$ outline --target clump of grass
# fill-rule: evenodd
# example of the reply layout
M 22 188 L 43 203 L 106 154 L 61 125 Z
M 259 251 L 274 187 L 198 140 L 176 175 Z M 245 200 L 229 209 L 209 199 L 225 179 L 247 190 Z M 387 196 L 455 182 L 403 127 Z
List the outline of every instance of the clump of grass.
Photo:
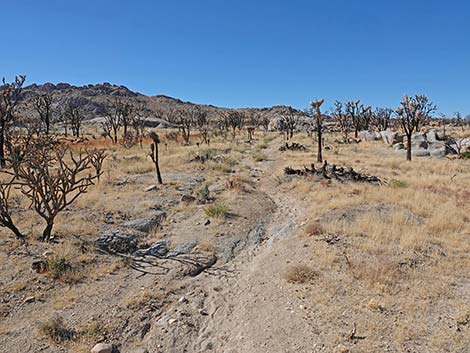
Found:
M 266 156 L 264 154 L 260 153 L 255 153 L 253 156 L 254 161 L 256 162 L 260 162 L 266 160 Z
M 56 343 L 61 343 L 67 341 L 72 340 L 76 337 L 76 333 L 74 330 L 67 328 L 62 317 L 56 315 L 39 324 L 39 332 L 43 335 L 47 337 Z
M 408 187 L 408 183 L 404 181 L 395 179 L 393 179 L 389 181 L 389 186 L 393 188 L 406 188 Z
M 260 142 L 255 146 L 257 147 L 255 147 L 257 151 L 260 151 L 264 149 L 267 149 L 268 145 L 267 142 L 266 142 L 262 141 L 264 142 Z
M 137 295 L 127 300 L 126 307 L 130 309 L 141 309 L 146 306 L 151 305 L 158 305 L 162 303 L 164 299 L 164 297 L 162 293 L 158 291 L 147 288 Z
M 76 268 L 75 264 L 71 262 L 72 254 L 72 250 L 71 245 L 64 245 L 55 254 L 51 255 L 47 258 L 47 271 L 49 276 L 55 280 L 60 280 L 66 282 L 76 282 L 81 278 Z
M 130 166 L 126 169 L 126 171 L 127 174 L 139 175 L 148 173 L 153 171 L 153 167 L 149 164 L 139 164 Z
M 61 279 L 67 273 L 71 271 L 72 271 L 73 267 L 66 256 L 57 254 L 59 255 L 53 255 L 48 258 L 47 263 L 48 272 L 53 279 Z
M 205 213 L 208 217 L 213 218 L 225 218 L 229 212 L 229 208 L 223 202 L 219 201 L 206 207 L 205 209 Z
M 311 283 L 315 279 L 318 277 L 318 273 L 313 269 L 309 266 L 304 264 L 296 265 L 289 267 L 284 276 L 287 282 L 297 284 Z

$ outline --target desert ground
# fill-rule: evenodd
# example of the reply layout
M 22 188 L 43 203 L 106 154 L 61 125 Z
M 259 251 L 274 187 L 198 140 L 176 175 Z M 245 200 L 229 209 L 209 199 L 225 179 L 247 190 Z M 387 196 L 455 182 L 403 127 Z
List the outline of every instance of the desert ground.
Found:
M 291 140 L 306 146 L 306 151 L 279 151 L 286 141 L 281 133 L 256 131 L 250 144 L 240 132 L 235 141 L 213 138 L 209 147 L 195 142 L 200 140 L 195 132 L 190 147 L 165 137 L 167 132 L 160 130 L 160 166 L 164 184 L 158 185 L 153 164 L 148 155 L 149 140 L 129 148 L 112 144 L 90 128 L 82 141 L 70 143 L 73 150 L 105 147 L 108 154 L 100 181 L 57 216 L 53 242 L 36 241 L 44 224 L 32 209 L 13 215 L 29 239 L 21 244 L 2 227 L 0 241 L 0 351 L 11 353 L 38 352 L 89 352 L 99 342 L 112 345 L 115 352 L 129 353 L 206 352 L 246 353 L 261 352 L 470 352 L 470 160 L 454 158 L 416 158 L 411 162 L 379 140 L 354 144 L 336 144 L 334 135 L 326 135 L 324 157 L 328 162 L 380 177 L 384 184 L 319 179 L 314 176 L 284 175 L 285 167 L 302 168 L 315 162 L 315 140 L 300 131 Z M 124 244 L 146 252 L 154 244 L 163 244 L 174 258 L 137 257 L 126 251 L 103 251 L 96 239 L 111 239 L 114 235 L 130 242 Z M 47 263 L 47 271 L 34 271 L 32 263 Z

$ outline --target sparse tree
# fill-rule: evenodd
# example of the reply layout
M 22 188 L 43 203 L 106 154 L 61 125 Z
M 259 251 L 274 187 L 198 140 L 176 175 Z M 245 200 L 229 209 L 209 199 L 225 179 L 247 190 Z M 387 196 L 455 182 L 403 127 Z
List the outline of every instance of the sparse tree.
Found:
M 138 141 L 141 148 L 143 147 L 142 145 L 145 132 L 145 128 L 146 120 L 144 115 L 145 109 L 143 106 L 140 106 L 135 109 L 134 115 L 133 113 L 131 124 L 134 130 L 136 138 Z
M 464 120 L 460 112 L 455 112 L 454 115 L 455 122 L 457 126 L 459 126 L 462 130 L 463 132 L 465 129 L 465 125 Z
M 324 103 L 324 99 L 318 99 L 315 101 L 311 101 L 310 104 L 316 120 L 317 140 L 317 161 L 321 163 L 323 162 L 322 150 L 322 146 L 323 140 L 322 141 L 323 123 L 323 117 L 320 110 L 321 105 Z
M 87 153 L 90 157 L 90 162 L 94 169 L 98 184 L 99 183 L 102 172 L 103 163 L 107 156 L 106 150 L 102 149 L 95 149 L 90 152 L 87 151 Z
M 299 117 L 296 113 L 294 109 L 292 107 L 288 106 L 289 107 L 284 108 L 281 116 L 281 123 L 287 134 L 287 140 L 292 139 L 294 134 L 294 132 L 299 122 Z
M 438 109 L 433 103 L 429 101 L 428 97 L 425 95 L 415 95 L 412 99 L 414 103 L 412 104 L 416 107 L 416 111 L 420 112 L 420 117 L 414 121 L 415 125 L 415 131 L 419 132 L 422 126 L 426 125 L 429 121 L 431 117 L 431 113 L 432 113 Z
M 150 156 L 155 166 L 157 175 L 157 179 L 159 184 L 163 184 L 159 164 L 159 153 L 158 146 L 160 142 L 159 136 L 154 132 L 152 130 L 149 134 L 149 135 L 153 142 L 151 143 L 150 148 Z
M 82 122 L 84 118 L 83 114 L 82 114 L 78 104 L 72 101 L 68 101 L 65 111 L 65 118 L 67 121 L 72 131 L 72 135 L 77 138 L 81 137 L 80 136 L 80 131 L 82 123 Z
M 7 83 L 3 77 L 2 82 L 3 84 L 0 88 L 0 168 L 6 167 L 5 148 L 7 142 L 7 130 L 15 117 L 16 109 L 21 98 L 21 94 L 26 77 L 25 75 L 15 76 L 15 80 L 11 83 Z
M 369 130 L 370 126 L 371 123 L 373 119 L 373 115 L 371 106 L 365 106 L 361 105 L 360 109 L 359 120 L 359 130 Z
M 241 130 L 243 126 L 243 115 L 241 112 L 234 110 L 230 110 L 226 112 L 225 111 L 227 121 L 227 125 L 231 128 L 232 132 L 232 139 L 235 140 L 236 136 L 237 130 Z
M 185 145 L 190 145 L 190 136 L 192 128 L 195 125 L 194 116 L 198 114 L 198 106 L 190 106 L 186 111 L 182 109 L 178 108 L 174 108 L 169 110 L 166 114 L 167 118 L 167 121 L 176 125 L 182 136 Z
M 195 108 L 192 112 L 196 127 L 201 135 L 202 142 L 206 144 L 209 144 L 209 133 L 210 129 L 208 115 L 206 111 L 200 108 Z
M 409 97 L 405 94 L 401 103 L 401 107 L 396 110 L 400 123 L 407 137 L 407 150 L 406 159 L 410 162 L 412 158 L 411 151 L 411 141 L 413 132 L 417 130 L 419 126 L 429 119 L 431 112 L 435 111 L 436 107 L 433 103 L 429 101 L 427 97 L 423 95 L 417 95 Z
M 347 113 L 352 124 L 354 128 L 354 136 L 357 140 L 358 136 L 358 132 L 360 131 L 361 127 L 361 113 L 362 105 L 360 104 L 360 100 L 356 100 L 358 101 L 349 101 L 345 103 L 346 113 Z
M 105 135 L 111 139 L 114 144 L 118 143 L 119 132 L 122 127 L 123 129 L 123 136 L 127 138 L 129 126 L 132 124 L 132 118 L 131 114 L 133 109 L 132 105 L 117 98 L 111 106 L 112 107 L 108 107 L 104 122 L 102 123 L 102 127 Z
M 373 115 L 373 120 L 372 124 L 375 128 L 376 130 L 381 131 L 387 130 L 390 126 L 391 118 L 393 113 L 393 109 L 389 108 L 376 108 Z
M 268 132 L 269 128 L 269 125 L 271 120 L 268 115 L 264 114 L 265 115 L 260 115 L 259 118 L 260 125 L 263 127 L 265 133 Z
M 247 116 L 246 116 L 244 120 L 244 124 L 246 128 L 247 132 L 248 142 L 252 143 L 253 137 L 257 128 L 260 124 L 260 120 L 261 118 L 259 114 L 251 114 Z
M 50 130 L 50 126 L 52 122 L 53 118 L 53 108 L 54 98 L 52 93 L 47 93 L 38 96 L 33 99 L 33 106 L 35 110 L 38 114 L 42 124 L 43 124 L 43 128 L 45 135 L 49 134 Z
M 63 145 L 57 148 L 43 147 L 37 144 L 25 160 L 14 162 L 13 174 L 17 179 L 15 184 L 19 186 L 21 191 L 31 202 L 31 207 L 47 222 L 41 237 L 42 242 L 52 240 L 52 231 L 56 216 L 63 210 L 70 205 L 82 194 L 86 193 L 89 188 L 99 176 L 86 173 L 92 166 L 92 154 L 80 151 L 77 155 Z
M 336 101 L 334 105 L 334 109 L 332 115 L 334 119 L 338 125 L 342 135 L 343 136 L 343 140 L 345 143 L 349 143 L 349 133 L 353 124 L 352 123 L 351 116 L 347 111 L 343 110 L 343 105 L 340 101 Z

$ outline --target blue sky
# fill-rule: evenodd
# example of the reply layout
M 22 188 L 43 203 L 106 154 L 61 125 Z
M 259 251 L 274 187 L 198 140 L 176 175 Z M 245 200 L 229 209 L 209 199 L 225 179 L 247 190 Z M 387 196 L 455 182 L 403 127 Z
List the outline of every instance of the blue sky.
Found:
M 457 111 L 470 115 L 470 1 L 384 1 L 376 0 L 282 1 L 210 0 L 176 1 L 44 0 L 14 1 L 0 0 L 3 44 L 0 55 L 0 75 L 10 79 L 16 74 L 26 74 L 28 83 L 67 82 L 78 85 L 105 81 L 123 85 L 149 95 L 164 94 L 196 102 L 232 107 L 288 104 L 298 108 L 307 107 L 309 99 L 324 97 L 329 108 L 335 100 L 359 99 L 374 106 L 397 106 L 403 93 L 426 93 L 438 106 L 440 111 L 450 113 Z

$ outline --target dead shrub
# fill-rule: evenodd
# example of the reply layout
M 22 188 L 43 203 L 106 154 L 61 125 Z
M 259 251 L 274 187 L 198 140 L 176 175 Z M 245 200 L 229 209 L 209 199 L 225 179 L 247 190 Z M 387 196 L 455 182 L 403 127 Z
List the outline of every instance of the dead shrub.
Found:
M 244 191 L 244 186 L 243 179 L 239 176 L 229 177 L 225 182 L 225 188 L 228 190 L 240 191 Z
M 74 330 L 67 328 L 62 317 L 55 315 L 43 322 L 39 326 L 39 331 L 42 335 L 47 337 L 56 343 L 61 343 L 67 341 L 73 340 L 76 336 L 76 332 Z
M 313 269 L 309 266 L 304 264 L 297 264 L 299 265 L 294 265 L 288 268 L 284 276 L 287 282 L 297 284 L 303 284 L 311 282 L 318 277 L 318 273 Z
M 321 235 L 324 231 L 322 225 L 318 222 L 312 222 L 308 224 L 305 229 L 305 234 L 308 236 L 314 236 Z

